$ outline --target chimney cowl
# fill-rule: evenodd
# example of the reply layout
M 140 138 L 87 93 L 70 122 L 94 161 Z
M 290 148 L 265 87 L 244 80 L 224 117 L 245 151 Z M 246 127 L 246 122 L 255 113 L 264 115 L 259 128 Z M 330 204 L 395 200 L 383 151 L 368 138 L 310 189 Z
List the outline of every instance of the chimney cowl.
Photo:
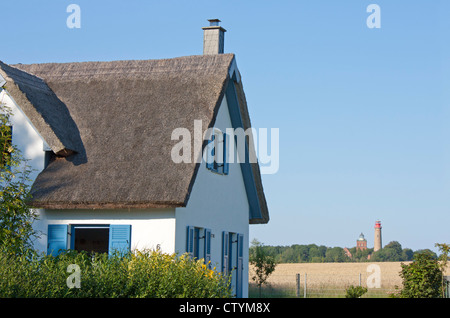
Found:
M 209 23 L 210 21 L 210 26 L 219 26 L 219 23 L 222 21 L 218 19 L 208 19 Z

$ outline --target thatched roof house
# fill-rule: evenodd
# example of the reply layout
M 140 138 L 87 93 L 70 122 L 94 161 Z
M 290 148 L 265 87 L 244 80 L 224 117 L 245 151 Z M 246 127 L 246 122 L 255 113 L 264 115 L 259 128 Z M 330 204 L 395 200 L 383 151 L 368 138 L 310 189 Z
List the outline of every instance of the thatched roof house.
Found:
M 2 97 L 10 98 L 10 103 L 23 113 L 29 125 L 44 145 L 46 161 L 32 186 L 32 206 L 41 211 L 42 219 L 40 225 L 48 235 L 48 242 L 43 242 L 50 253 L 52 248 L 77 248 L 77 237 L 84 235 L 89 228 L 84 227 L 82 232 L 80 224 L 92 226 L 92 230 L 107 226 L 110 238 L 100 238 L 104 234 L 91 232 L 98 241 L 116 242 L 113 225 L 122 222 L 127 223 L 125 244 L 130 248 L 130 240 L 166 246 L 168 251 L 182 251 L 186 249 L 200 258 L 199 247 L 190 251 L 190 246 L 205 246 L 204 256 L 219 262 L 232 261 L 228 253 L 235 253 L 232 243 L 248 245 L 248 224 L 268 223 L 269 215 L 258 163 L 236 163 L 229 176 L 221 177 L 204 171 L 205 162 L 175 163 L 171 157 L 171 150 L 174 145 L 171 135 L 176 128 L 184 127 L 192 131 L 195 121 L 201 121 L 203 129 L 214 127 L 219 120 L 222 125 L 246 130 L 251 124 L 242 83 L 234 54 L 223 54 L 223 29 L 216 24 L 218 20 L 211 20 L 213 25 L 205 28 L 205 50 L 203 55 L 156 60 L 137 60 L 102 62 L 25 64 L 10 65 L 0 62 L 0 73 L 7 81 Z M 211 241 L 212 246 L 217 245 L 217 252 L 206 252 L 207 242 L 199 243 L 200 238 L 214 238 L 214 232 L 224 232 L 222 243 Z M 247 252 L 235 259 L 245 258 L 244 264 L 248 263 Z M 254 151 L 252 144 L 247 143 L 248 151 Z M 199 152 L 204 150 L 208 141 L 205 140 Z M 59 241 L 52 237 L 59 230 Z M 200 231 L 205 235 L 189 236 Z M 194 159 L 202 153 L 193 153 Z M 185 225 L 189 225 L 187 238 Z M 131 225 L 136 231 L 130 234 Z M 204 201 L 203 194 L 210 197 Z

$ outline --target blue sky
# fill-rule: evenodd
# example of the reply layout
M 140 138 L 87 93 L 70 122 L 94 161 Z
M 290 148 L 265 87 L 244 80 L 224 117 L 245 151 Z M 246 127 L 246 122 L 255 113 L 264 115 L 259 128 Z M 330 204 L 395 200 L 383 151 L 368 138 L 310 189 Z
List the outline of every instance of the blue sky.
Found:
M 228 1 L 112 1 L 61 0 L 23 1 L 2 1 L 2 41 L 0 59 L 7 63 L 29 63 L 118 60 L 123 59 L 153 59 L 202 54 L 202 27 L 208 25 L 207 18 L 219 18 L 227 32 L 225 36 L 225 52 L 235 53 L 244 84 L 253 126 L 257 128 L 280 128 L 280 168 L 277 174 L 262 176 L 271 217 L 270 224 L 251 226 L 250 239 L 256 238 L 267 245 L 316 244 L 330 246 L 353 247 L 361 231 L 365 234 L 369 247 L 373 247 L 374 225 L 376 220 L 381 220 L 383 228 L 383 245 L 394 240 L 411 249 L 434 248 L 435 243 L 450 242 L 450 176 L 449 107 L 449 40 L 450 29 L 445 12 L 450 12 L 450 5 L 443 1 L 319 0 L 311 1 L 268 1 L 264 0 Z M 66 7 L 73 2 L 81 7 L 81 29 L 68 29 Z M 381 9 L 381 29 L 368 29 L 366 7 L 372 3 L 378 4 Z

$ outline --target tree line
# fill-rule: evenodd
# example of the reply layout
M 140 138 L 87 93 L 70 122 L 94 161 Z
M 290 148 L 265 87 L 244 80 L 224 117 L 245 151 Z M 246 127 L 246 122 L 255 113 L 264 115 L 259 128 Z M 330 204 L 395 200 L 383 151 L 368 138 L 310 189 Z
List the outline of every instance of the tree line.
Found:
M 368 248 L 365 250 L 356 250 L 356 246 L 347 250 L 352 254 L 350 258 L 343 247 L 329 247 L 322 245 L 311 244 L 305 245 L 296 244 L 289 246 L 270 246 L 266 245 L 262 246 L 265 254 L 274 258 L 277 263 L 311 263 L 334 262 L 364 262 L 368 261 L 373 262 L 404 261 L 412 261 L 415 253 L 429 252 L 436 259 L 437 255 L 429 249 L 423 250 L 418 250 L 414 251 L 409 248 L 402 248 L 401 244 L 397 241 L 393 241 L 374 253 L 373 248 Z M 250 252 L 255 248 L 252 245 Z

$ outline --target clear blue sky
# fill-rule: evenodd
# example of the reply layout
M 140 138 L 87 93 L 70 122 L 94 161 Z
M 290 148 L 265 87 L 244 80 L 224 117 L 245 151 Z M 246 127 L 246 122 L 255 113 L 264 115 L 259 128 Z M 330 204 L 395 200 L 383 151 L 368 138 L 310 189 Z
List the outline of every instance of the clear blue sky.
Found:
M 411 249 L 434 248 L 434 243 L 450 243 L 450 157 L 449 120 L 450 24 L 445 13 L 450 13 L 450 5 L 443 1 L 334 0 L 326 1 L 268 1 L 264 0 L 198 1 L 175 0 L 167 1 L 95 1 L 78 0 L 2 1 L 1 6 L 2 43 L 0 49 L 0 60 L 9 63 L 28 63 L 117 60 L 122 59 L 153 59 L 202 54 L 202 27 L 208 25 L 207 18 L 219 18 L 227 32 L 225 38 L 225 51 L 235 53 L 244 84 L 253 126 L 257 128 L 280 128 L 280 168 L 278 174 L 262 176 L 271 217 L 270 224 L 251 226 L 251 239 L 256 238 L 267 245 L 316 244 L 330 246 L 353 247 L 361 231 L 366 235 L 369 247 L 373 247 L 374 224 L 377 219 L 381 220 L 383 228 L 383 245 L 394 240 Z M 81 7 L 81 29 L 70 29 L 66 26 L 67 6 L 73 2 Z M 368 29 L 366 7 L 373 2 L 381 7 L 381 29 Z

